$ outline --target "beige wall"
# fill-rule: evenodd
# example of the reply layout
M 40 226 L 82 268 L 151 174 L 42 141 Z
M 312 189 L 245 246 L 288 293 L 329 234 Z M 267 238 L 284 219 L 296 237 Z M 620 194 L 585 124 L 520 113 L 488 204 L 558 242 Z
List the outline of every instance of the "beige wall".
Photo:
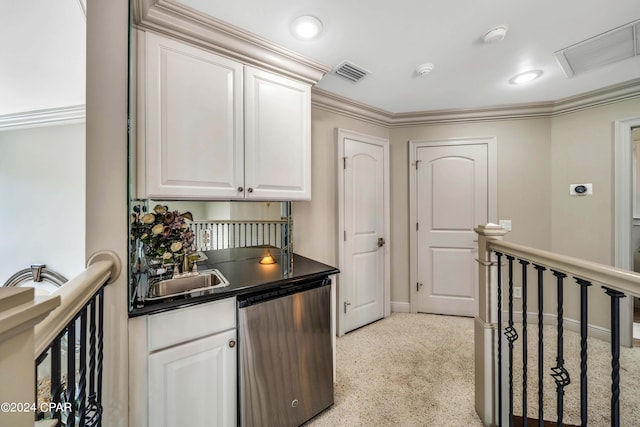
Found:
M 312 112 L 312 201 L 293 202 L 294 238 L 294 252 L 334 266 L 338 266 L 337 238 L 338 234 L 337 207 L 337 145 L 334 132 L 336 128 L 342 128 L 361 133 L 384 138 L 389 138 L 389 132 L 387 128 L 314 108 Z
M 313 109 L 313 201 L 294 203 L 295 243 L 296 252 L 337 266 L 337 198 L 335 127 L 391 139 L 391 302 L 409 302 L 409 246 L 408 141 L 414 139 L 445 139 L 465 137 L 496 137 L 498 161 L 498 219 L 512 219 L 513 231 L 506 236 L 507 241 L 609 264 L 613 257 L 613 121 L 640 115 L 640 98 L 550 118 L 513 120 L 421 126 L 390 129 L 317 109 Z M 594 196 L 573 198 L 568 195 L 569 183 L 590 182 L 594 184 Z M 573 290 L 569 290 L 568 314 L 572 317 L 578 317 Z M 608 326 L 607 319 L 593 313 L 593 323 Z M 594 298 L 592 312 L 600 313 L 599 304 L 604 302 Z M 549 307 L 553 307 L 554 295 L 545 295 Z
M 551 237 L 552 251 L 613 266 L 615 241 L 614 230 L 614 120 L 640 117 L 640 99 L 634 99 L 552 118 L 552 188 L 551 192 L 552 218 Z M 596 292 L 594 297 L 589 298 L 589 323 L 608 328 L 609 324 L 608 307 L 608 299 L 602 292 Z M 577 318 L 579 311 L 579 290 L 577 286 L 569 286 L 567 290 L 567 312 L 570 317 Z M 581 197 L 569 196 L 569 186 L 573 183 L 593 183 L 593 195 Z
M 35 264 L 41 263 L 71 280 L 84 269 L 85 213 L 85 127 L 84 123 L 62 124 L 4 131 L 0 132 L 0 200 L 4 201 L 0 215 L 0 286 L 16 272 Z
M 553 251 L 605 264 L 612 264 L 614 257 L 614 174 L 613 165 L 614 143 L 614 121 L 634 117 L 640 117 L 640 99 L 635 99 L 556 117 L 551 120 L 552 128 L 552 219 L 552 245 Z M 569 185 L 573 183 L 593 183 L 593 196 L 569 197 Z

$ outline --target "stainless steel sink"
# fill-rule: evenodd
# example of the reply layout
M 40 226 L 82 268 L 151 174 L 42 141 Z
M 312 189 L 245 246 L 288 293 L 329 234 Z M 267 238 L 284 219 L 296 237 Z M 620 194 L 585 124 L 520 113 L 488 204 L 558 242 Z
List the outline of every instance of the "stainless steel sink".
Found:
M 150 300 L 188 294 L 206 290 L 224 287 L 229 285 L 228 280 L 216 269 L 202 270 L 196 275 L 189 275 L 173 278 L 163 280 L 149 286 L 146 299 Z

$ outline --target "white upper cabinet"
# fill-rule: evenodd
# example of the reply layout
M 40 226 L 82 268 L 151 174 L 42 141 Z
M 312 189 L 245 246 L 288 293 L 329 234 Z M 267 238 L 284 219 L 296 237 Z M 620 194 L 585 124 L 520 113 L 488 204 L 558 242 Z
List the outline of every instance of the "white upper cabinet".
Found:
M 146 162 L 141 169 L 145 174 L 146 196 L 152 198 L 238 198 L 238 188 L 243 186 L 243 107 L 242 102 L 243 66 L 235 61 L 147 32 L 146 37 L 146 57 L 144 80 L 144 102 L 141 106 L 146 110 L 144 139 L 137 142 L 146 146 L 142 157 Z
M 139 76 L 138 167 L 138 197 L 165 199 L 224 200 L 239 199 L 272 200 L 302 200 L 311 198 L 310 113 L 310 85 L 258 69 L 173 39 L 146 32 L 139 54 L 144 58 Z
M 289 200 L 311 199 L 311 153 L 310 130 L 311 116 L 310 107 L 311 103 L 310 86 L 257 69 L 246 67 L 245 72 L 245 183 L 248 197 L 260 199 Z

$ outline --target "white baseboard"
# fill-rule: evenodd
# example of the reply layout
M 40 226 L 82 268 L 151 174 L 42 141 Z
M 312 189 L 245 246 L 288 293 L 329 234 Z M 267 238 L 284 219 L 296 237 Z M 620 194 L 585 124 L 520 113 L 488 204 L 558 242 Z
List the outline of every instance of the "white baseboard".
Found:
M 605 328 L 591 324 L 588 324 L 587 335 L 610 343 L 611 335 L 610 329 Z M 574 332 L 580 333 L 580 321 L 575 319 L 564 317 L 563 322 L 564 329 Z M 543 325 L 557 325 L 557 315 L 547 313 L 543 313 Z M 538 319 L 538 312 L 527 312 L 527 323 L 537 325 Z M 514 323 L 522 323 L 522 312 L 513 311 Z M 503 311 L 503 322 L 506 322 L 508 318 L 508 313 Z
M 405 313 L 409 313 L 411 312 L 410 303 L 406 302 L 395 302 L 391 301 L 391 312 Z

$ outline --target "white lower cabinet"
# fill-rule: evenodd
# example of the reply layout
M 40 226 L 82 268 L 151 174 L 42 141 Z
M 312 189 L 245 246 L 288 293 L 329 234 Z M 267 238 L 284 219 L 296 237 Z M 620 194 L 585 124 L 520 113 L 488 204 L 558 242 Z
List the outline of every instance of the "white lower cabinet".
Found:
M 149 426 L 236 426 L 236 333 L 235 329 L 152 353 L 148 359 L 149 367 Z
M 134 317 L 129 320 L 129 366 L 130 412 L 129 425 L 140 427 L 177 427 L 186 426 L 229 427 L 237 425 L 237 361 L 236 298 L 221 300 L 146 316 Z

